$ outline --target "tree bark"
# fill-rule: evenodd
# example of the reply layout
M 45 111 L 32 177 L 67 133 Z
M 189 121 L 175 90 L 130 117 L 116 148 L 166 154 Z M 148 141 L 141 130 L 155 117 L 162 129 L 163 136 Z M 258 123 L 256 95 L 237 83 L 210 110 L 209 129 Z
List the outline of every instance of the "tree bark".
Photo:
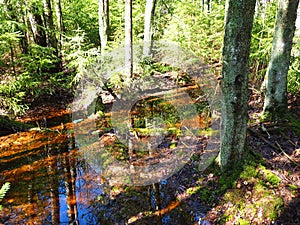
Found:
M 227 0 L 226 4 L 225 27 L 225 32 L 223 48 L 222 89 L 223 94 L 222 99 L 222 122 L 221 147 L 219 157 L 219 163 L 222 169 L 225 170 L 241 160 L 245 150 L 246 132 L 248 116 L 247 108 L 248 68 L 248 63 L 250 48 L 251 34 L 255 4 L 255 0 L 243 0 L 239 1 L 233 0 Z
M 98 2 L 99 4 L 98 9 L 99 27 L 99 31 L 101 50 L 101 52 L 103 55 L 107 44 L 109 33 L 109 1 L 107 0 L 99 0 Z
M 126 76 L 125 81 L 128 86 L 129 84 L 131 76 L 132 78 L 133 70 L 133 62 L 132 35 L 132 0 L 125 0 L 125 49 L 124 47 L 125 53 L 125 62 Z
M 43 1 L 44 7 L 44 16 L 45 26 L 47 29 L 47 43 L 48 47 L 52 47 L 55 51 L 55 55 L 58 56 L 58 41 L 56 37 L 55 30 L 56 30 L 54 25 L 53 14 L 52 8 L 50 0 L 45 0 Z
M 43 23 L 42 16 L 40 15 L 37 3 L 33 2 L 34 3 L 28 3 L 26 0 L 24 1 L 25 5 L 29 6 L 27 12 L 30 24 L 32 35 L 33 33 L 33 38 L 35 43 L 41 46 L 46 47 L 47 47 L 47 45 L 46 32 L 45 34 Z
M 58 46 L 58 40 L 56 36 L 56 29 L 53 17 L 53 11 L 52 7 L 51 2 L 50 0 L 45 0 L 43 1 L 44 7 L 44 16 L 45 26 L 47 29 L 47 43 L 48 47 L 50 47 L 54 49 L 54 55 L 60 60 L 57 60 L 54 64 L 54 68 L 50 69 L 52 70 L 50 71 L 55 73 L 58 72 L 62 70 L 62 61 L 60 57 L 60 54 Z
M 144 37 L 143 56 L 146 57 L 147 57 L 151 55 L 152 46 L 153 40 L 152 41 L 153 35 L 153 23 L 155 10 L 156 0 L 147 0 L 146 3 L 145 13 L 144 26 Z
M 271 58 L 269 64 L 266 76 L 267 81 L 266 84 L 267 89 L 265 95 L 265 99 L 264 104 L 263 113 L 265 117 L 271 120 L 276 120 L 282 118 L 286 113 L 288 109 L 287 104 L 287 76 L 289 68 L 293 37 L 295 32 L 295 25 L 297 14 L 297 9 L 299 4 L 299 0 L 279 0 L 278 3 L 278 8 L 275 26 L 275 30 L 273 39 L 272 48 Z
M 22 35 L 21 39 L 20 40 L 21 49 L 23 54 L 28 54 L 29 51 L 28 50 L 29 43 L 28 26 L 26 19 L 26 18 L 23 14 L 22 19 L 22 23 L 23 23 L 25 28 L 21 29 Z
M 58 57 L 62 62 L 62 52 L 63 34 L 65 29 L 64 27 L 63 18 L 62 9 L 61 0 L 54 0 L 54 6 L 56 17 L 56 27 L 57 27 L 59 32 L 58 41 Z

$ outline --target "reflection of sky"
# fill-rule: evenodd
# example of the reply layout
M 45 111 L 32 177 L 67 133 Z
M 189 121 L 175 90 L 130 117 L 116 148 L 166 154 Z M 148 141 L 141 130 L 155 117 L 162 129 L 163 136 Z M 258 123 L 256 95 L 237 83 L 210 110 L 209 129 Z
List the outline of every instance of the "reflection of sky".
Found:
M 90 171 L 86 174 L 83 168 L 77 168 L 76 171 L 75 189 L 76 195 L 76 207 L 78 215 L 77 216 L 79 224 L 86 224 L 87 222 L 92 223 L 90 222 L 95 222 L 95 215 L 91 212 L 90 205 L 97 200 L 98 196 L 100 196 L 103 191 L 98 180 L 97 176 Z M 60 207 L 60 224 L 68 224 L 75 221 L 69 221 L 68 216 L 68 211 L 67 198 L 66 193 L 65 186 L 61 186 L 60 189 L 59 201 Z
M 60 224 L 69 224 L 68 219 L 67 211 L 66 196 L 64 194 L 60 194 L 59 197 L 60 213 Z

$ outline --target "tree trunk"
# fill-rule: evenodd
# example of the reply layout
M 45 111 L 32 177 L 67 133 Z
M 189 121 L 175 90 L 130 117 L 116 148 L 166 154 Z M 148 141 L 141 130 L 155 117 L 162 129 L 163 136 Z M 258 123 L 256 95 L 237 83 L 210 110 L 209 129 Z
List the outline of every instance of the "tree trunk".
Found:
M 47 43 L 48 47 L 52 47 L 55 51 L 55 55 L 58 56 L 58 43 L 55 32 L 55 28 L 54 24 L 52 8 L 50 0 L 45 0 L 43 1 L 44 7 L 44 16 L 45 26 L 47 29 Z
M 299 0 L 278 0 L 278 6 L 277 15 L 273 40 L 271 57 L 268 68 L 266 76 L 267 81 L 266 84 L 267 89 L 265 94 L 265 98 L 263 112 L 266 118 L 272 120 L 276 120 L 281 118 L 286 114 L 287 110 L 287 76 L 289 68 L 291 51 L 292 47 L 292 42 L 295 30 L 295 23 L 297 15 L 297 11 Z
M 58 58 L 59 58 L 58 39 L 57 41 L 56 33 L 56 29 L 54 24 L 53 13 L 51 2 L 50 0 L 45 0 L 43 1 L 44 7 L 44 17 L 45 25 L 47 29 L 47 43 L 48 47 L 50 47 L 54 49 L 54 55 Z M 61 60 L 57 60 L 56 64 L 55 62 L 55 67 L 50 71 L 56 73 L 57 72 L 61 71 L 62 67 L 62 63 Z
M 150 56 L 151 55 L 152 45 L 153 39 L 152 41 L 153 35 L 153 22 L 155 10 L 156 0 L 147 0 L 146 3 L 145 13 L 144 26 L 144 39 L 143 56 L 146 57 Z
M 26 18 L 23 14 L 22 18 L 22 22 L 25 28 L 21 29 L 22 35 L 21 39 L 20 40 L 21 49 L 23 54 L 28 54 L 29 51 L 28 50 L 29 43 L 28 26 L 26 19 Z
M 211 10 L 211 0 L 203 0 L 201 1 L 202 3 L 202 11 L 208 12 L 208 14 Z
M 56 17 L 56 27 L 57 27 L 59 32 L 58 45 L 58 57 L 62 62 L 62 47 L 63 39 L 64 27 L 63 18 L 62 9 L 61 0 L 54 0 L 54 6 Z
M 109 33 L 109 1 L 107 0 L 99 0 L 98 2 L 99 4 L 98 9 L 99 27 L 99 31 L 101 50 L 101 52 L 103 55 L 107 44 Z
M 39 13 L 39 11 L 37 3 L 33 2 L 34 3 L 29 3 L 26 1 L 24 1 L 25 4 L 28 8 L 28 12 L 27 12 L 30 24 L 32 35 L 33 33 L 33 38 L 35 43 L 41 46 L 46 47 L 47 47 L 46 32 L 45 34 L 42 17 Z M 30 4 L 31 4 L 29 7 L 27 6 Z
M 132 77 L 133 71 L 133 62 L 132 35 L 132 0 L 125 0 L 125 49 L 124 47 L 125 53 L 125 61 L 126 77 L 125 79 L 126 85 L 129 85 L 130 79 Z
M 223 94 L 222 98 L 223 102 L 222 123 L 221 146 L 219 157 L 219 162 L 222 169 L 227 169 L 229 166 L 239 162 L 242 158 L 245 148 L 247 122 L 248 118 L 247 106 L 248 70 L 248 63 L 250 48 L 251 34 L 255 4 L 255 0 L 243 0 L 239 1 L 233 0 L 227 0 L 226 5 L 225 28 L 225 32 L 223 48 L 222 90 Z

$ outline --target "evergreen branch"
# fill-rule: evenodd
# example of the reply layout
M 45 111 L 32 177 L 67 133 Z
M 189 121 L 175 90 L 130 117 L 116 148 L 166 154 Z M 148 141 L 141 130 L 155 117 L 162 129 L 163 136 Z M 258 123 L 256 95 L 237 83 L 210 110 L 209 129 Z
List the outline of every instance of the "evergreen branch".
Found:
M 7 192 L 10 188 L 10 184 L 11 183 L 7 182 L 4 184 L 3 185 L 0 190 L 0 202 L 2 200 Z

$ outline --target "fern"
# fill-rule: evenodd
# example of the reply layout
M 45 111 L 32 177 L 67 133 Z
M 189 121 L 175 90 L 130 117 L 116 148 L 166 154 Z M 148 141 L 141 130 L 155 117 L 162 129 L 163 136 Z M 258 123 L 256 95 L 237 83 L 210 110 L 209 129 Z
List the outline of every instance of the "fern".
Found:
M 0 202 L 2 200 L 7 192 L 10 188 L 10 184 L 11 183 L 7 182 L 4 184 L 3 185 L 0 190 Z

